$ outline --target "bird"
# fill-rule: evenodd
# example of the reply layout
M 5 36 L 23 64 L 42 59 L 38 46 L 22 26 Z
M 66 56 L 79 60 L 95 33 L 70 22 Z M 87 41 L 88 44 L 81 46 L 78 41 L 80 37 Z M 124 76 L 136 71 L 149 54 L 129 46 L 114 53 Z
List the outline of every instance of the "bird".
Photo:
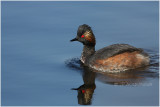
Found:
M 128 44 L 113 44 L 109 46 L 103 48 L 96 51 L 95 52 L 96 39 L 94 34 L 90 26 L 86 24 L 84 24 L 79 26 L 77 31 L 77 35 L 74 39 L 70 40 L 71 42 L 76 41 L 78 41 L 82 43 L 83 45 L 83 49 L 80 60 L 84 65 L 96 70 L 103 72 L 113 72 L 111 73 L 126 71 L 143 67 L 148 66 L 150 62 L 150 58 L 148 54 L 142 49 L 141 48 L 137 48 Z

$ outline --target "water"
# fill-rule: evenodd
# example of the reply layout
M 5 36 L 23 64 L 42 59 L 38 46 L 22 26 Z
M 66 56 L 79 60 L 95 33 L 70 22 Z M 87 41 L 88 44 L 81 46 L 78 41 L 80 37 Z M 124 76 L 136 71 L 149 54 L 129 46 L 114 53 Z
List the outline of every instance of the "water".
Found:
M 89 105 L 106 106 L 142 106 L 155 106 L 159 105 L 159 98 L 158 86 L 159 88 L 158 59 L 159 44 L 158 37 L 158 1 L 140 2 L 81 2 L 57 2 L 53 1 L 43 2 L 4 2 L 3 0 L 2 5 L 2 63 L 2 106 L 56 106 L 60 105 L 62 106 L 66 105 L 71 106 L 89 104 Z M 97 72 L 93 72 L 88 68 L 81 66 L 79 59 L 83 45 L 77 42 L 71 43 L 68 41 L 76 36 L 77 27 L 83 23 L 89 24 L 92 28 L 96 37 L 97 44 L 96 45 L 96 50 L 106 46 L 117 43 L 126 43 L 144 49 L 151 57 L 151 67 L 141 70 L 137 70 L 134 72 L 128 72 L 116 74 L 104 74 Z M 84 93 L 89 97 L 84 98 Z M 71 90 L 78 88 L 82 90 Z M 88 90 L 86 93 L 84 89 Z

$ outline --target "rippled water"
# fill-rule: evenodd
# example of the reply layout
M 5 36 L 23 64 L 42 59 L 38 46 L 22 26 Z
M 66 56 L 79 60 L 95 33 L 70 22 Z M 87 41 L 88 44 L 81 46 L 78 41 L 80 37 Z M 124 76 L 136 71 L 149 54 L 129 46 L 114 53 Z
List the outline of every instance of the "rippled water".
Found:
M 102 1 L 100 2 L 57 2 L 53 1 L 43 2 L 38 1 L 36 2 L 6 2 L 2 1 L 2 16 L 1 14 L 2 21 L 2 66 L 1 70 L 2 78 L 2 106 L 66 106 L 86 105 L 107 106 L 151 106 L 155 106 L 159 105 L 159 50 L 159 41 L 158 37 L 159 31 L 158 26 L 158 1 L 130 2 L 125 1 L 117 2 Z M 96 45 L 96 50 L 115 43 L 126 43 L 145 50 L 151 57 L 151 65 L 145 68 L 139 69 L 131 71 L 113 74 L 114 73 L 102 73 L 83 66 L 79 60 L 83 46 L 77 42 L 71 43 L 68 41 L 76 36 L 77 27 L 83 23 L 89 24 L 92 28 L 96 37 L 97 44 Z

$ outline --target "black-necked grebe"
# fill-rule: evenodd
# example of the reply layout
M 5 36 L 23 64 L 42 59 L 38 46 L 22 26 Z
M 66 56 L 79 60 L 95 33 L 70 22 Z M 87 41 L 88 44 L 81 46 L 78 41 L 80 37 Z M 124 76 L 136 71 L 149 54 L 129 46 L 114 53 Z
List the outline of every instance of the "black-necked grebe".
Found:
M 149 55 L 139 48 L 136 48 L 127 44 L 114 44 L 107 47 L 105 47 L 97 51 L 95 51 L 95 48 L 96 40 L 92 30 L 91 27 L 85 24 L 81 25 L 80 25 L 78 29 L 76 38 L 75 38 L 70 41 L 78 41 L 82 43 L 83 43 L 84 47 L 83 46 L 83 51 L 81 55 L 81 62 L 86 66 L 88 66 L 99 71 L 106 72 L 117 72 L 129 70 L 138 68 L 143 67 L 149 65 L 150 59 L 149 60 Z

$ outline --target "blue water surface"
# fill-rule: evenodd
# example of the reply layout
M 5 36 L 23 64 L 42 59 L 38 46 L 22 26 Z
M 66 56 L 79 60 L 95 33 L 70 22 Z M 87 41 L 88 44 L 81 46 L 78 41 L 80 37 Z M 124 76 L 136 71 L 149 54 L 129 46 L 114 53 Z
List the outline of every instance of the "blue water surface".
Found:
M 158 25 L 159 21 L 159 12 L 158 1 L 142 1 L 144 2 L 136 1 L 133 2 L 129 1 L 89 1 L 91 2 L 83 1 L 70 1 L 66 2 L 62 1 L 61 2 L 53 1 L 27 1 L 1 1 L 1 8 L 2 10 L 1 19 L 2 32 L 1 37 L 2 51 L 1 55 L 2 59 L 1 77 L 2 83 L 1 87 L 2 89 L 2 106 L 70 106 L 83 105 L 85 104 L 81 97 L 77 97 L 82 95 L 75 90 L 71 90 L 72 88 L 76 88 L 82 85 L 87 81 L 86 78 L 93 78 L 93 82 L 95 83 L 96 87 L 92 93 L 89 105 L 104 106 L 159 106 L 159 76 L 158 71 L 159 69 L 157 65 L 158 61 L 159 43 L 158 39 L 159 31 Z M 86 71 L 80 65 L 79 59 L 83 46 L 77 42 L 71 43 L 68 41 L 76 36 L 78 26 L 82 24 L 87 24 L 91 26 L 96 37 L 97 44 L 96 45 L 96 50 L 109 45 L 117 43 L 126 43 L 145 50 L 151 57 L 151 62 L 153 65 L 146 70 L 141 72 L 137 72 L 133 74 L 108 74 L 104 75 L 100 73 L 94 73 Z M 94 77 L 86 77 L 89 75 L 97 75 Z

